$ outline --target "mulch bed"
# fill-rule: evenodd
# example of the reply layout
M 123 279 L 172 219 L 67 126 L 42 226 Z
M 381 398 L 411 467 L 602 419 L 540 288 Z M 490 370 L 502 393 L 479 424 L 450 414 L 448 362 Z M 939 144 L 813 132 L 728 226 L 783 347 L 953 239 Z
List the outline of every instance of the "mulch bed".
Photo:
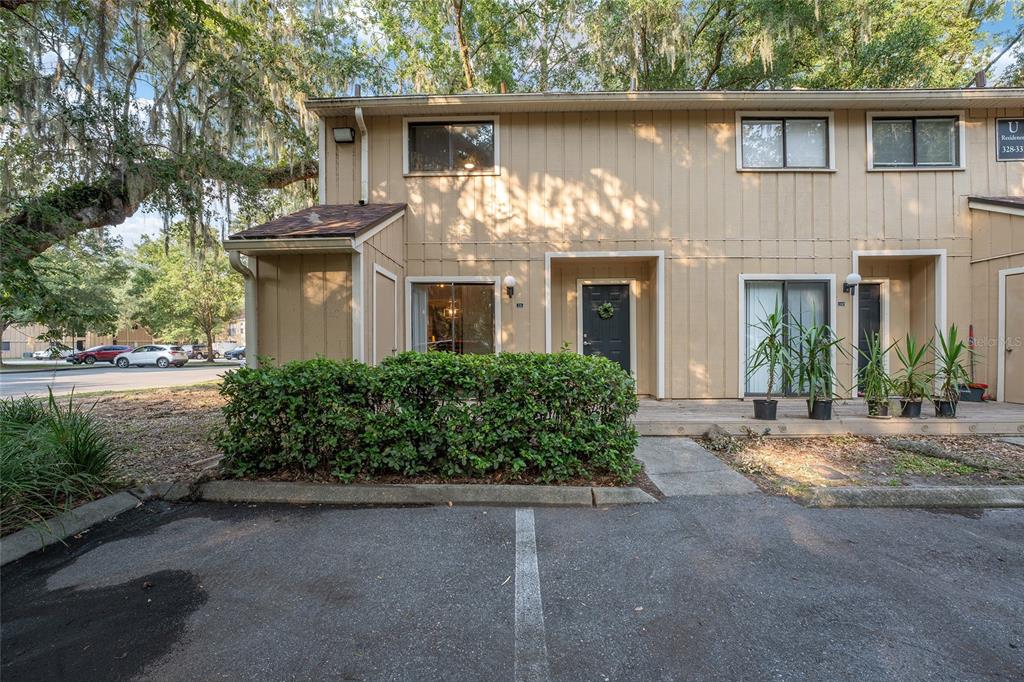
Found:
M 1024 448 L 982 436 L 934 436 L 866 437 L 846 435 L 814 438 L 705 438 L 703 444 L 732 467 L 747 476 L 763 490 L 774 493 L 799 494 L 813 487 L 847 486 L 998 485 L 1024 484 Z M 912 441 L 938 447 L 956 457 L 961 455 L 964 461 L 927 456 L 895 445 L 900 441 Z

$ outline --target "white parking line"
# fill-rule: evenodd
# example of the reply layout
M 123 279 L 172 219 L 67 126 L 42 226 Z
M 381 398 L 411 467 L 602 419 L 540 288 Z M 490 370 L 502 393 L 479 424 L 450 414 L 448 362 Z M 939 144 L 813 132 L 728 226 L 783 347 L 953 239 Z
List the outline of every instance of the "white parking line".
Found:
M 540 587 L 533 509 L 516 509 L 515 617 L 514 678 L 517 682 L 537 682 L 549 680 L 550 676 L 547 653 L 542 599 Z

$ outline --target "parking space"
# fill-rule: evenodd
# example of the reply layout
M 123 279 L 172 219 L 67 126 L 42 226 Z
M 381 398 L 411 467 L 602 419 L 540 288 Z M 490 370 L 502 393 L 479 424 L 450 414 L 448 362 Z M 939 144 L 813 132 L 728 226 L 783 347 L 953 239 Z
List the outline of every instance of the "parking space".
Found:
M 674 498 L 659 505 L 602 509 L 409 508 L 355 509 L 236 505 L 149 505 L 73 541 L 68 549 L 56 547 L 3 568 L 3 674 L 14 679 L 51 679 L 74 671 L 77 679 L 143 676 L 149 679 L 465 679 L 568 680 L 833 678 L 864 679 L 1015 677 L 1021 671 L 1024 615 L 1024 511 L 996 510 L 971 515 L 885 510 L 807 510 L 779 497 L 747 496 Z

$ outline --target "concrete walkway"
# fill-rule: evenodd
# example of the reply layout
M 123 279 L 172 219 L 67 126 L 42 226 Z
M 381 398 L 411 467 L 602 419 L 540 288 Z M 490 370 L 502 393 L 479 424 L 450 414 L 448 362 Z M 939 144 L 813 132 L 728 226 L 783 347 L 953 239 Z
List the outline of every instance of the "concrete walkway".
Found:
M 646 473 L 666 497 L 722 495 L 741 495 L 759 492 L 756 486 L 746 478 L 733 470 L 693 440 L 685 437 L 641 437 L 635 455 L 644 464 Z

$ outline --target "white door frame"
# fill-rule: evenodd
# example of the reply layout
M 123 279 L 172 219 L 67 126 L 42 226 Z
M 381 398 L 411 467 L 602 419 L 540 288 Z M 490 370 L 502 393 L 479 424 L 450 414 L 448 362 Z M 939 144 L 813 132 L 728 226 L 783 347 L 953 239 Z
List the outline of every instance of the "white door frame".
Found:
M 852 267 L 851 272 L 859 274 L 859 258 L 864 257 L 914 257 L 928 256 L 936 258 L 935 294 L 935 325 L 945 333 L 947 326 L 947 249 L 890 249 L 888 250 L 853 250 L 852 255 Z M 859 294 L 856 290 L 851 299 L 852 327 L 852 338 L 859 339 Z M 857 369 L 857 363 L 852 363 L 851 384 L 851 398 L 856 391 Z
M 630 309 L 629 316 L 630 372 L 635 379 L 637 375 L 637 352 L 636 315 L 638 296 L 638 281 L 634 278 L 592 278 L 590 279 L 577 279 L 576 290 L 577 325 L 576 344 L 576 352 L 582 356 L 583 340 L 583 316 L 582 293 L 583 287 L 589 285 L 628 285 Z
M 1005 364 L 1006 342 L 1006 280 L 1009 275 L 1024 275 L 1024 267 L 1016 267 L 998 270 L 998 306 L 997 311 L 998 315 L 997 348 L 997 401 L 1005 402 Z
M 553 336 L 552 319 L 552 263 L 553 259 L 575 258 L 654 258 L 656 262 L 655 305 L 656 317 L 656 381 L 655 398 L 665 399 L 665 377 L 666 373 L 665 352 L 665 302 L 666 298 L 665 285 L 665 252 L 661 249 L 647 251 L 602 251 L 546 252 L 544 268 L 545 298 L 545 352 L 551 353 Z
M 881 311 L 880 315 L 881 331 L 881 341 L 884 349 L 888 347 L 891 342 L 890 323 L 890 277 L 870 277 L 862 280 L 861 284 L 880 284 L 880 297 Z M 887 352 L 884 357 L 884 367 L 886 372 L 890 372 L 890 356 Z M 859 333 L 859 292 L 858 294 L 858 306 L 855 310 L 854 314 L 858 321 L 858 335 Z M 856 338 L 854 347 L 859 349 L 859 338 Z M 856 380 L 856 367 L 854 376 Z
M 381 359 L 377 357 L 377 339 L 379 323 L 377 312 L 379 308 L 378 303 L 377 274 L 381 275 L 394 282 L 395 286 L 394 295 L 394 333 L 393 346 L 397 351 L 398 345 L 398 327 L 399 323 L 398 312 L 398 279 L 396 275 L 378 264 L 374 263 L 373 271 L 374 275 L 372 287 L 373 309 L 373 317 L 374 321 L 371 340 L 372 348 L 372 364 L 377 365 Z
M 445 284 L 484 283 L 494 285 L 494 344 L 495 354 L 501 353 L 501 303 L 501 276 L 406 276 L 405 281 L 406 294 L 405 301 L 406 306 L 405 315 L 405 339 L 406 349 L 412 350 L 412 290 L 413 284 Z
M 741 399 L 746 397 L 746 375 L 747 371 L 746 344 L 746 281 L 811 281 L 824 282 L 828 283 L 829 309 L 829 325 L 835 334 L 836 324 L 837 296 L 836 291 L 836 277 L 835 273 L 823 274 L 779 274 L 743 273 L 738 276 L 739 288 L 739 309 L 738 376 L 738 395 Z M 831 364 L 836 367 L 836 350 L 834 346 L 831 350 Z

